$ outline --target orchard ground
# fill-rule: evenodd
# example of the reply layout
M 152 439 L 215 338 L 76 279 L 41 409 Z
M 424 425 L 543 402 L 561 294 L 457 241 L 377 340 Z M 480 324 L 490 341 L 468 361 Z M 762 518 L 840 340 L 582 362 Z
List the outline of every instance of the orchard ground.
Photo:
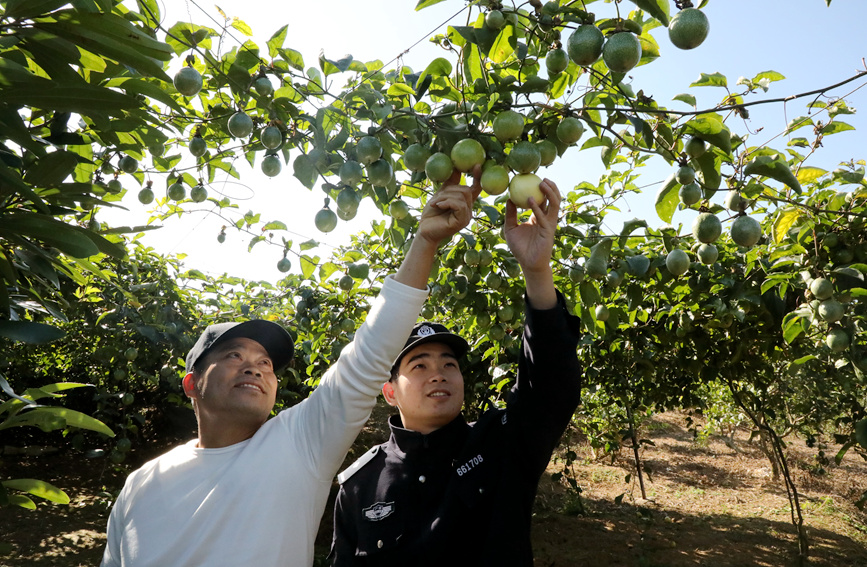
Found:
M 736 430 L 730 442 L 720 436 L 698 443 L 687 425 L 687 414 L 671 412 L 657 415 L 645 424 L 642 435 L 656 443 L 642 451 L 642 457 L 653 472 L 652 480 L 645 479 L 648 500 L 642 500 L 635 478 L 627 485 L 625 476 L 634 472 L 630 450 L 596 459 L 588 445 L 575 434 L 569 434 L 542 479 L 535 509 L 533 540 L 537 567 L 682 566 L 739 567 L 743 566 L 778 567 L 791 564 L 797 545 L 783 484 L 772 479 L 770 463 L 756 445 L 750 443 L 748 430 Z M 72 452 L 25 457 L 3 455 L 4 472 L 14 478 L 38 476 L 67 490 L 72 502 L 67 506 L 40 503 L 36 511 L 6 508 L 0 519 L 0 545 L 11 544 L 11 550 L 0 557 L 0 565 L 11 567 L 68 567 L 97 565 L 105 542 L 104 532 L 112 493 L 119 490 L 126 473 L 100 460 L 88 460 Z M 810 566 L 867 566 L 867 514 L 852 504 L 867 486 L 867 463 L 850 450 L 840 465 L 833 465 L 834 445 L 823 449 L 832 462 L 819 467 L 816 448 L 807 448 L 803 440 L 788 438 L 789 463 L 799 493 L 810 540 Z M 386 435 L 384 424 L 390 408 L 381 403 L 348 457 L 347 463 Z M 579 455 L 572 468 L 582 490 L 583 515 L 574 492 L 551 478 L 564 468 L 563 456 L 568 446 Z M 177 442 L 167 439 L 162 446 L 136 447 L 127 461 L 132 468 Z M 331 510 L 326 511 L 317 541 L 317 556 L 322 565 L 331 538 Z

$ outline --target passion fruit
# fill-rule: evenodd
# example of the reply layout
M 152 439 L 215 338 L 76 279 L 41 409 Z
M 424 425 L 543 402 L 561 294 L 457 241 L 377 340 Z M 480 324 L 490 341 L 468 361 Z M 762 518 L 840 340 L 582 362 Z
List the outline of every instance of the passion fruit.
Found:
M 678 194 L 681 202 L 686 206 L 692 205 L 700 201 L 702 197 L 702 191 L 700 186 L 697 183 L 693 182 L 681 187 Z
M 281 130 L 275 126 L 267 126 L 262 131 L 260 135 L 260 139 L 265 148 L 270 149 L 277 149 L 283 144 L 283 136 Z
M 706 212 L 698 215 L 694 221 L 692 227 L 693 236 L 700 242 L 705 243 L 712 243 L 718 239 L 722 232 L 722 226 L 718 217 L 712 213 Z
M 603 47 L 605 39 L 603 34 L 595 25 L 589 24 L 580 25 L 567 41 L 567 51 L 571 60 L 578 65 L 583 66 L 591 65 L 599 58 L 603 51 Z
M 282 163 L 277 155 L 269 154 L 264 157 L 261 163 L 261 170 L 267 177 L 276 177 L 282 170 Z
M 338 173 L 342 183 L 351 186 L 356 186 L 360 182 L 364 175 L 364 171 L 360 163 L 354 160 L 348 160 L 341 165 Z
M 747 247 L 752 247 L 760 240 L 762 233 L 761 225 L 758 221 L 751 217 L 744 215 L 737 218 L 733 223 L 731 227 L 730 234 L 733 241 L 740 246 Z
M 498 140 L 504 143 L 510 141 L 517 139 L 522 135 L 524 126 L 524 116 L 517 112 L 510 110 L 506 110 L 498 114 L 494 119 L 492 124 L 494 133 Z
M 403 161 L 406 168 L 414 172 L 422 172 L 425 168 L 425 164 L 431 153 L 430 149 L 420 144 L 416 143 L 409 146 L 404 152 Z
M 609 37 L 605 43 L 603 48 L 602 55 L 603 60 L 611 71 L 621 73 L 626 73 L 635 67 L 641 59 L 642 51 L 640 42 L 636 36 L 630 32 L 621 32 Z
M 503 166 L 497 165 L 493 165 L 484 170 L 481 176 L 480 184 L 483 190 L 489 195 L 493 196 L 502 194 L 508 188 L 510 180 L 508 170 Z
M 563 72 L 568 67 L 569 61 L 569 57 L 566 51 L 561 48 L 559 49 L 552 49 L 546 54 L 545 61 L 547 71 L 550 76 L 557 75 Z
M 431 181 L 439 183 L 443 182 L 450 178 L 454 169 L 452 162 L 449 156 L 441 152 L 437 152 L 430 156 L 426 162 L 425 167 L 425 172 L 427 176 Z
M 337 215 L 327 207 L 324 207 L 317 212 L 314 219 L 314 222 L 317 229 L 324 233 L 330 232 L 336 228 L 338 220 Z
M 135 173 L 138 169 L 139 163 L 136 159 L 128 155 L 124 155 L 119 161 L 118 165 L 120 169 L 126 173 L 131 174 Z
M 571 145 L 575 143 L 580 139 L 584 132 L 584 127 L 581 121 L 577 118 L 569 116 L 564 118 L 558 125 L 556 131 L 557 138 L 563 143 L 567 145 Z
M 382 155 L 382 146 L 380 142 L 376 137 L 370 136 L 364 136 L 356 143 L 356 158 L 364 165 L 368 165 L 379 159 Z
M 685 273 L 689 269 L 690 261 L 688 255 L 682 249 L 674 249 L 666 256 L 666 266 L 670 273 L 671 273 L 675 276 L 679 276 Z
M 692 49 L 701 45 L 706 38 L 709 32 L 709 22 L 707 16 L 699 10 L 694 8 L 687 8 L 682 10 L 673 16 L 669 23 L 668 29 L 670 41 L 678 48 L 686 50 Z
M 185 66 L 173 77 L 173 84 L 178 92 L 187 97 L 193 96 L 199 93 L 203 85 L 203 79 L 200 73 L 192 67 Z
M 477 165 L 481 165 L 485 160 L 485 151 L 481 144 L 475 139 L 467 138 L 460 141 L 454 145 L 450 153 L 451 160 L 454 167 L 462 172 L 466 172 L 470 171 Z
M 384 187 L 390 182 L 393 176 L 393 169 L 390 163 L 386 160 L 381 158 L 371 163 L 367 166 L 367 174 L 369 182 L 373 185 L 379 187 Z
M 538 205 L 544 200 L 544 195 L 539 186 L 542 180 L 536 175 L 531 173 L 515 175 L 509 185 L 509 198 L 518 208 L 525 209 L 529 208 L 529 198 L 532 197 Z
M 239 111 L 231 116 L 228 121 L 228 130 L 231 135 L 236 138 L 244 138 L 250 135 L 253 129 L 253 122 L 249 115 L 242 111 Z
M 697 256 L 702 264 L 710 265 L 715 263 L 719 255 L 717 247 L 712 244 L 706 244 L 702 243 L 697 250 Z
M 206 189 L 203 185 L 199 184 L 192 188 L 190 193 L 190 197 L 193 202 L 199 203 L 204 201 L 208 198 L 208 193 Z
M 524 174 L 531 173 L 538 169 L 541 163 L 541 154 L 538 148 L 534 143 L 526 141 L 521 141 L 514 145 L 507 158 L 506 163 L 508 167 L 520 174 Z
M 200 157 L 206 153 L 207 149 L 207 144 L 202 137 L 197 135 L 191 139 L 188 145 L 188 148 L 191 154 L 195 157 Z

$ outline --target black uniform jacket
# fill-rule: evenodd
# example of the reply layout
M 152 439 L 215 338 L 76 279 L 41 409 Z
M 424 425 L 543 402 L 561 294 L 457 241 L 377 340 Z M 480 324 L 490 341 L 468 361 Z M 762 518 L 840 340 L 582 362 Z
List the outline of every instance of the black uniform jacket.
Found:
M 506 409 L 487 410 L 476 423 L 467 424 L 461 415 L 447 425 L 427 435 L 404 429 L 398 415 L 390 418 L 391 436 L 387 443 L 373 448 L 340 476 L 341 486 L 335 505 L 334 538 L 330 557 L 334 566 L 420 567 L 425 566 L 532 566 L 530 535 L 532 507 L 539 480 L 579 402 L 581 373 L 576 351 L 580 332 L 580 320 L 568 313 L 562 296 L 558 293 L 558 306 L 548 310 L 525 309 L 525 326 L 516 384 L 510 394 Z

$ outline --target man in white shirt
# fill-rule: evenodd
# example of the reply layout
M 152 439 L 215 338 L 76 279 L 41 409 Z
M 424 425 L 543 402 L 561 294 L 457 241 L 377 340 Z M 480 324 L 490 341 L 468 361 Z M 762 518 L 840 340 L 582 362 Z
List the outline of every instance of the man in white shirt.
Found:
M 459 173 L 431 198 L 422 213 L 412 245 L 397 273 L 387 278 L 364 323 L 309 398 L 268 420 L 276 399 L 277 373 L 292 359 L 292 340 L 278 324 L 259 320 L 209 326 L 188 354 L 184 390 L 192 401 L 198 421 L 198 437 L 144 465 L 130 475 L 111 512 L 102 567 L 287 566 L 309 567 L 313 563 L 314 540 L 333 479 L 358 432 L 366 421 L 389 371 L 427 296 L 427 282 L 438 247 L 468 224 L 479 189 L 480 170 L 475 171 L 473 187 L 458 185 Z

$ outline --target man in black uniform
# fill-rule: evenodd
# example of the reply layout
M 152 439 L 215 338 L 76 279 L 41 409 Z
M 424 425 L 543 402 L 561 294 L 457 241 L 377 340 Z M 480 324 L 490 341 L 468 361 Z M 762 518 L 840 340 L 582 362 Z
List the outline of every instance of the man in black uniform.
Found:
M 555 290 L 550 262 L 561 198 L 555 185 L 546 179 L 541 186 L 547 202 L 531 204 L 533 217 L 518 225 L 516 206 L 508 202 L 505 227 L 507 244 L 523 269 L 526 286 L 525 327 L 516 383 L 505 408 L 488 411 L 476 422 L 468 425 L 462 417 L 463 379 L 457 360 L 469 350 L 466 341 L 440 325 L 428 323 L 417 325 L 394 364 L 391 380 L 383 387 L 384 398 L 400 412 L 389 420 L 392 435 L 387 443 L 373 448 L 337 478 L 342 483 L 335 506 L 334 537 L 330 556 L 335 567 L 373 565 L 378 567 L 463 566 L 532 566 L 530 534 L 531 515 L 538 482 L 579 401 L 581 372 L 576 352 L 581 321 L 568 313 L 562 296 Z

